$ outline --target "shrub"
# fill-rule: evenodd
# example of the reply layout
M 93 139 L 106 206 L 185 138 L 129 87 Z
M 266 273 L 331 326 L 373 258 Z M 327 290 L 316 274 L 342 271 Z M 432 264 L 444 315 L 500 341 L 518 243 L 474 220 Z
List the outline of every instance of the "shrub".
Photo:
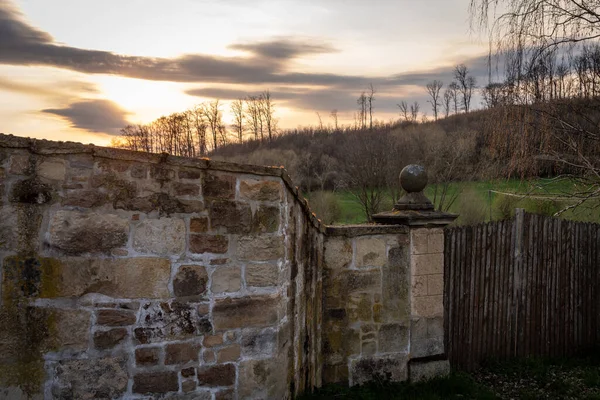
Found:
M 321 191 L 317 192 L 314 192 L 309 201 L 312 210 L 323 223 L 327 224 L 331 224 L 340 220 L 341 214 L 341 208 L 335 195 L 333 192 Z
M 472 225 L 485 222 L 487 215 L 485 203 L 473 189 L 471 189 L 463 193 L 463 194 L 458 205 L 459 218 L 457 220 L 456 225 Z
M 515 208 L 517 208 L 521 198 L 515 196 L 500 194 L 496 194 L 493 203 L 493 208 L 500 220 L 510 219 L 514 217 L 515 213 Z
M 523 207 L 527 212 L 537 214 L 548 216 L 553 216 L 556 212 L 560 211 L 563 207 L 560 202 L 552 199 L 544 200 L 546 199 L 541 199 L 529 198 L 524 201 Z

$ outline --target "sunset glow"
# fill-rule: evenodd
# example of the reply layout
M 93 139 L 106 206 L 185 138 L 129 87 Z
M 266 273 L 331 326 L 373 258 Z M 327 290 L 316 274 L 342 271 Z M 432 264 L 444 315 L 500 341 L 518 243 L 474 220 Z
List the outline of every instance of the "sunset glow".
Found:
M 0 131 L 16 135 L 107 144 L 126 124 L 147 123 L 163 115 L 183 111 L 203 101 L 221 99 L 225 123 L 232 121 L 228 113 L 230 101 L 267 90 L 272 92 L 280 128 L 318 124 L 317 112 L 326 122 L 331 109 L 339 110 L 339 123 L 352 123 L 358 95 L 372 83 L 376 89 L 375 118 L 387 121 L 398 117 L 397 105 L 400 100 L 426 102 L 425 83 L 433 79 L 450 80 L 453 66 L 464 62 L 483 81 L 486 46 L 469 33 L 467 17 L 468 0 L 384 1 L 375 2 L 298 0 L 244 2 L 237 0 L 179 0 L 168 4 L 157 0 L 84 2 L 65 0 L 0 0 Z

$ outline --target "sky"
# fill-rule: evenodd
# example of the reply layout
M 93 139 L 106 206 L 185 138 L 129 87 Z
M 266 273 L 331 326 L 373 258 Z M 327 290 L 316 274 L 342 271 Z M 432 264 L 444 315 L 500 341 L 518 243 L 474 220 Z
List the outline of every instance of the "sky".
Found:
M 465 63 L 483 86 L 488 80 L 487 60 L 488 48 L 480 36 L 470 31 L 467 0 L 157 0 L 0 0 L 0 132 L 15 135 L 107 145 L 126 124 L 147 123 L 161 116 L 185 110 L 202 102 L 220 98 L 225 121 L 230 122 L 229 101 L 269 90 L 275 103 L 275 115 L 282 129 L 318 124 L 317 112 L 327 125 L 331 109 L 337 109 L 340 123 L 350 123 L 357 108 L 356 98 L 372 84 L 375 89 L 374 118 L 386 121 L 399 118 L 397 103 L 419 101 L 422 111 L 432 115 L 425 86 L 435 78 L 449 84 L 455 64 Z

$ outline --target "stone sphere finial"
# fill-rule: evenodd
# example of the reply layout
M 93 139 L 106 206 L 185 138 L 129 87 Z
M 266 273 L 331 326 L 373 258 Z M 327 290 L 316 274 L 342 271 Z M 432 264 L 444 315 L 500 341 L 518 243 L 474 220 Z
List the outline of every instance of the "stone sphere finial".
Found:
M 412 164 L 403 168 L 400 174 L 400 183 L 402 188 L 408 193 L 414 193 L 423 191 L 427 184 L 428 180 L 426 171 L 424 167 L 420 165 Z

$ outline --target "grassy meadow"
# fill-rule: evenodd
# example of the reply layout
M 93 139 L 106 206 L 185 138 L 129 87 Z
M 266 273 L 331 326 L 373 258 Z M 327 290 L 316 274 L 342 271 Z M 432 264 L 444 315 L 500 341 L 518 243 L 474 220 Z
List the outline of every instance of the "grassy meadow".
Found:
M 455 199 L 449 206 L 448 211 L 460 215 L 455 224 L 463 225 L 509 218 L 513 215 L 515 208 L 524 208 L 527 212 L 548 215 L 552 215 L 575 202 L 567 198 L 569 194 L 577 192 L 583 189 L 571 181 L 546 179 L 522 180 L 513 179 L 508 180 L 460 182 L 451 183 L 447 190 L 446 199 Z M 336 224 L 353 224 L 364 223 L 367 219 L 360 203 L 350 191 L 341 190 L 334 192 L 314 192 L 305 194 L 316 214 L 327 223 Z M 597 200 L 588 202 L 574 209 L 568 210 L 561 214 L 561 218 L 587 222 L 600 223 L 600 204 Z M 385 193 L 380 210 L 390 210 L 395 202 L 388 193 Z M 436 196 L 436 185 L 429 185 L 424 192 L 432 202 Z M 442 187 L 438 186 L 437 205 Z

